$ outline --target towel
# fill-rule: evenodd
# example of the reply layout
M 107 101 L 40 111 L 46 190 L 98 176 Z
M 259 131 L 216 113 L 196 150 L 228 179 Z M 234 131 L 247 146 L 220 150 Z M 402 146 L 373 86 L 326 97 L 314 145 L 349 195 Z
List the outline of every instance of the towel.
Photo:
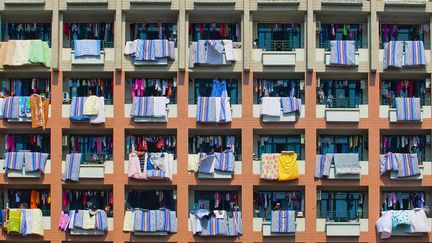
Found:
M 34 94 L 30 96 L 31 117 L 32 119 L 32 128 L 38 128 L 42 127 L 42 128 L 46 127 L 47 122 L 48 118 L 49 100 L 50 99 L 45 99 L 41 96 L 36 94 Z
M 193 68 L 196 62 L 197 50 L 197 42 L 192 42 L 189 47 L 189 57 L 188 64 L 189 68 Z M 0 50 L 1 51 L 4 48 L 0 49 Z M 5 47 L 4 49 L 6 49 Z
M 69 213 L 68 223 L 66 224 L 68 224 L 67 228 L 69 229 L 73 229 L 75 227 L 76 221 L 75 219 L 78 217 L 75 217 L 79 214 L 79 210 L 78 212 L 75 210 L 70 210 Z M 81 214 L 81 218 L 80 225 L 82 225 L 82 212 Z
M 425 53 L 424 48 L 423 41 L 405 41 L 405 66 L 422 66 L 426 65 Z
M 127 232 L 131 232 L 133 231 L 134 219 L 134 212 L 129 210 L 125 212 L 123 227 L 123 231 Z
M 421 117 L 420 98 L 403 98 L 400 97 L 396 98 L 396 108 L 397 120 L 400 121 L 421 121 Z
M 401 68 L 402 68 L 403 60 L 403 48 L 404 44 L 403 41 L 391 41 L 384 44 L 384 62 L 383 60 L 384 69 L 386 69 L 390 67 Z
M 325 176 L 329 176 L 331 163 L 333 159 L 333 154 L 325 154 L 323 155 L 316 155 L 316 163 L 315 174 L 315 178 L 321 178 Z
M 26 64 L 30 64 L 29 59 L 29 53 L 31 40 L 16 40 L 15 43 L 15 47 L 13 55 L 12 62 L 8 64 L 11 66 L 21 66 Z
M 295 233 L 296 231 L 295 216 L 295 211 L 291 210 L 286 210 L 282 211 L 272 211 L 271 214 L 271 232 L 276 233 Z
M 88 97 L 87 98 L 84 104 L 83 115 L 93 116 L 97 116 L 99 113 L 99 97 L 95 96 L 96 95 L 92 95 Z
M 193 68 L 195 64 L 203 64 L 207 63 L 207 41 L 205 40 L 201 40 L 197 42 L 192 42 L 189 47 L 189 67 L 192 68 Z
M 134 232 L 155 232 L 156 230 L 156 210 L 135 210 L 134 213 Z
M 262 97 L 261 100 L 261 115 L 264 116 L 269 116 L 280 117 L 281 115 L 281 98 L 279 97 Z
M 355 54 L 355 48 L 356 42 L 354 41 L 348 41 L 332 40 L 331 42 L 330 40 L 331 49 L 330 64 L 335 65 L 356 65 Z
M 142 179 L 147 180 L 146 165 L 144 165 L 144 173 L 143 171 L 140 164 L 139 157 L 135 154 L 137 153 L 130 153 L 129 156 L 128 176 L 129 178 L 138 179 Z
M 8 118 L 15 119 L 19 118 L 19 99 L 21 99 L 17 96 L 13 96 L 15 97 L 6 97 L 4 103 L 3 114 L 3 118 Z
M 151 96 L 149 97 L 134 97 L 130 115 L 133 117 L 154 117 L 155 113 L 155 106 L 154 102 L 156 97 Z M 166 110 L 165 106 L 163 110 Z
M 42 212 L 41 209 L 25 209 L 26 215 L 26 233 L 29 234 L 33 234 L 37 235 L 42 236 L 44 235 L 43 220 Z
M 99 108 L 97 116 L 95 116 L 91 117 L 90 122 L 90 124 L 100 124 L 105 123 L 106 120 L 105 115 L 105 102 L 104 97 L 98 97 L 98 103 L 99 101 L 98 108 Z
M 197 122 L 219 122 L 220 119 L 221 97 L 198 97 L 197 108 Z
M 137 46 L 137 44 L 138 40 L 133 40 L 135 41 L 127 41 L 124 48 L 124 55 L 131 55 L 135 53 Z
M 300 113 L 302 105 L 302 103 L 301 99 L 297 99 L 296 97 L 281 97 L 282 109 L 282 110 L 284 114 L 289 113 L 296 111 Z
M 406 177 L 415 176 L 420 174 L 420 170 L 419 168 L 417 154 L 413 153 L 415 154 L 395 154 L 396 160 L 397 158 L 398 168 L 398 177 Z
M 275 153 L 269 154 L 271 153 L 265 153 L 261 155 L 260 170 L 260 179 L 267 180 L 276 180 L 279 178 L 279 174 L 278 161 L 279 154 Z
M 82 229 L 90 230 L 92 229 L 96 229 L 96 215 L 90 214 L 90 211 L 88 210 L 82 210 L 83 212 L 83 220 Z
M 75 58 L 78 58 L 84 56 L 100 56 L 101 52 L 101 42 L 102 41 L 98 40 L 82 39 L 84 40 L 74 40 L 74 54 Z
M 167 117 L 167 112 L 166 107 L 169 102 L 169 100 L 168 98 L 163 96 L 158 96 L 160 97 L 153 97 L 154 100 L 153 105 L 153 116 L 156 117 Z
M 225 151 L 221 153 L 215 153 L 216 158 L 215 162 L 215 166 L 214 169 L 220 171 L 229 172 L 233 173 L 235 168 L 235 159 L 234 155 L 232 151 Z
M 200 160 L 199 165 L 200 163 L 199 170 L 200 173 L 213 174 L 214 172 L 216 161 L 216 156 L 214 155 L 204 155 L 204 157 L 201 157 Z
M 429 226 L 428 225 L 428 220 L 426 215 L 424 209 L 415 209 L 409 211 L 409 215 L 411 223 L 410 228 L 410 233 L 422 233 L 431 232 L 431 230 Z
M 75 121 L 77 121 L 90 120 L 90 116 L 85 116 L 83 115 L 84 109 L 84 105 L 86 101 L 87 97 L 72 97 L 72 101 L 70 107 L 70 120 Z
M 236 61 L 235 58 L 233 47 L 233 43 L 232 40 L 222 40 L 225 51 L 225 56 L 227 61 Z
M 19 209 L 10 209 L 9 211 L 9 215 L 7 227 L 8 234 L 18 234 L 22 231 L 20 230 L 21 226 L 21 210 Z
M 29 55 L 28 53 L 29 58 L 29 62 L 33 64 L 40 63 L 44 65 L 45 67 L 49 68 L 51 63 L 51 56 L 50 49 L 48 43 L 40 40 L 31 40 L 31 42 L 29 48 Z
M 359 164 L 359 157 L 357 153 L 336 153 L 332 156 L 334 156 L 335 171 L 337 176 L 338 175 L 355 174 L 359 175 L 361 171 L 361 168 Z
M 156 210 L 156 222 L 157 222 L 156 226 L 156 230 L 162 232 L 168 232 L 169 226 L 170 215 L 169 212 L 171 212 L 167 209 L 162 209 L 160 210 Z
M 384 211 L 381 216 L 376 223 L 377 232 L 381 234 L 381 239 L 386 239 L 391 237 L 392 231 L 392 211 Z
M 66 155 L 66 161 L 64 171 L 62 176 L 62 180 L 64 181 L 68 180 L 75 181 L 79 181 L 80 166 L 82 155 L 81 153 L 72 153 Z
M 278 157 L 277 164 L 278 162 L 278 175 L 279 175 L 278 179 L 279 181 L 283 181 L 294 180 L 299 178 L 299 174 L 297 162 L 297 154 L 295 153 L 280 153 Z
M 48 153 L 32 152 L 24 152 L 24 155 L 25 171 L 28 171 L 27 172 L 40 170 L 43 173 L 45 169 L 46 162 L 48 158 L 49 154 Z
M 200 155 L 198 154 L 188 154 L 188 171 L 191 172 L 198 172 L 199 164 Z
M 396 153 L 389 153 L 382 155 L 380 155 L 380 174 L 382 175 L 389 171 L 398 171 L 398 163 L 395 154 Z
M 9 152 L 5 153 L 5 165 L 8 170 L 21 170 L 23 169 L 24 159 L 25 152 Z

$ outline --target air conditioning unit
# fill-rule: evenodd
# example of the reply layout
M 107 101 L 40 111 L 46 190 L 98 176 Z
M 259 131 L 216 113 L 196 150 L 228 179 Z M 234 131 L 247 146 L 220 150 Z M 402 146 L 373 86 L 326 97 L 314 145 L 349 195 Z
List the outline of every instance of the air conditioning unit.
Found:
M 68 147 L 68 136 L 62 136 L 62 146 L 66 147 L 67 145 Z
M 321 22 L 320 21 L 316 21 L 316 31 L 319 32 L 321 31 Z

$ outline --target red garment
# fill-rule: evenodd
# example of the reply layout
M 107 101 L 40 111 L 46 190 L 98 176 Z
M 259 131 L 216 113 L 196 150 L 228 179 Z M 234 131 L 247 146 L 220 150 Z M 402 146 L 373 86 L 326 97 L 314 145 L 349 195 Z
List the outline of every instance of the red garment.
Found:
M 409 81 L 411 82 L 409 82 L 408 93 L 408 97 L 413 97 L 413 92 L 414 82 Z
M 199 24 L 199 31 L 202 35 L 204 33 L 204 29 L 202 24 Z
M 63 206 L 66 207 L 67 207 L 68 203 L 68 193 L 66 190 L 63 194 Z
M 224 33 L 224 24 L 220 24 L 220 29 L 219 33 L 220 37 L 223 37 Z

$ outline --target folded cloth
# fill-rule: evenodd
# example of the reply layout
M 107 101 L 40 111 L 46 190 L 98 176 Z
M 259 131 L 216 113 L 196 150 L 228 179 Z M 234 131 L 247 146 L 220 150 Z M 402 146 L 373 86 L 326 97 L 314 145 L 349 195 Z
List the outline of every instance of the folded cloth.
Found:
M 23 169 L 24 159 L 25 152 L 9 152 L 5 153 L 5 165 L 8 170 L 21 170 Z
M 49 68 L 51 63 L 51 56 L 50 49 L 48 43 L 40 40 L 32 40 L 29 47 L 29 62 L 34 64 L 36 63 L 40 63 L 44 65 L 45 67 Z
M 233 43 L 232 40 L 222 40 L 225 52 L 226 60 L 229 61 L 236 61 L 235 59 L 233 47 Z
M 106 119 L 105 118 L 105 102 L 104 97 L 98 97 L 98 102 L 99 102 L 98 106 L 99 110 L 97 116 L 95 116 L 91 117 L 90 122 L 92 124 L 100 124 L 105 123 Z
M 354 41 L 348 40 L 350 41 L 331 40 L 330 43 L 331 47 L 330 64 L 335 65 L 356 65 L 355 54 L 355 48 L 356 42 Z
M 381 234 L 381 239 L 386 239 L 391 237 L 392 231 L 392 211 L 384 211 L 381 216 L 376 223 L 377 232 Z
M 282 111 L 284 114 L 289 113 L 296 111 L 300 113 L 302 105 L 302 103 L 301 99 L 297 99 L 296 97 L 281 97 Z
M 429 226 L 427 217 L 424 210 L 419 208 L 417 209 L 409 210 L 409 217 L 411 222 L 410 229 L 410 233 L 422 233 L 431 232 L 431 230 Z
M 261 100 L 261 116 L 269 116 L 280 117 L 281 115 L 281 98 L 279 97 L 262 97 Z
M 10 62 L 9 65 L 12 66 L 21 66 L 26 64 L 30 64 L 29 59 L 29 53 L 31 40 L 17 40 L 16 39 L 15 44 L 16 42 L 11 64 Z
M 396 108 L 397 120 L 400 121 L 420 121 L 421 119 L 421 115 L 420 98 L 403 98 L 399 97 L 394 99 L 396 99 Z
M 422 66 L 426 65 L 426 61 L 424 48 L 423 41 L 405 41 L 405 66 Z
M 384 43 L 384 62 L 383 60 L 384 69 L 386 69 L 390 67 L 401 68 L 402 68 L 403 60 L 403 48 L 404 44 L 403 41 L 389 41 L 391 42 Z
M 188 171 L 193 172 L 198 172 L 199 164 L 200 154 L 188 154 Z
M 87 97 L 72 97 L 72 99 L 70 107 L 70 120 L 75 121 L 79 121 L 90 120 L 90 116 L 85 116 L 83 115 L 84 109 L 84 105 L 86 101 Z
M 355 174 L 359 175 L 361 171 L 361 168 L 359 164 L 359 157 L 357 153 L 336 153 L 332 156 L 334 156 L 335 171 L 337 176 L 338 175 Z
M 87 98 L 84 104 L 83 116 L 84 115 L 93 116 L 97 116 L 99 113 L 99 97 L 95 96 L 96 95 L 92 95 L 88 97 Z
M 215 153 L 216 159 L 215 165 L 214 169 L 219 171 L 230 172 L 234 172 L 235 166 L 235 159 L 234 155 L 232 151 L 225 151 L 221 153 Z
M 275 153 L 265 153 L 261 155 L 260 170 L 260 179 L 267 180 L 277 180 L 279 177 L 278 160 L 279 154 Z
M 100 56 L 101 52 L 101 42 L 102 41 L 98 40 L 82 39 L 84 40 L 74 40 L 74 54 L 75 58 L 78 58 L 84 56 Z
M 138 179 L 142 179 L 146 180 L 147 179 L 146 166 L 144 166 L 144 172 L 143 170 L 140 163 L 139 158 L 136 153 L 130 153 L 129 156 L 128 176 L 129 178 Z
M 66 155 L 66 161 L 64 171 L 62 176 L 62 180 L 64 181 L 68 180 L 75 181 L 79 181 L 80 166 L 81 162 L 82 154 L 80 153 L 72 153 Z
M 214 172 L 216 161 L 216 157 L 213 153 L 213 155 L 204 155 L 204 157 L 201 157 L 200 160 L 199 165 L 200 163 L 199 170 L 200 173 L 213 174 Z
M 8 118 L 15 119 L 19 118 L 19 101 L 20 97 L 16 96 L 12 97 L 6 97 L 4 103 L 3 114 L 3 118 Z
M 398 163 L 395 154 L 390 152 L 389 153 L 382 155 L 380 155 L 380 174 L 382 175 L 389 171 L 398 171 Z
M 395 156 L 397 160 L 398 168 L 398 177 L 406 177 L 415 176 L 420 174 L 420 171 L 418 161 L 417 154 L 402 154 L 396 153 Z
M 282 210 L 278 211 L 272 211 L 271 214 L 271 232 L 276 233 L 292 233 L 296 232 L 295 215 L 295 211 L 291 210 Z
M 297 154 L 295 153 L 280 153 L 278 157 L 278 172 L 279 176 L 278 181 L 283 181 L 294 180 L 299 178 L 299 174 L 297 162 Z
M 134 219 L 134 212 L 129 210 L 125 212 L 123 227 L 123 231 L 127 232 L 131 232 L 133 231 Z
M 325 154 L 323 155 L 316 155 L 316 163 L 315 174 L 315 178 L 321 178 L 325 176 L 329 176 L 331 163 L 333 159 L 333 154 Z
M 27 172 L 40 170 L 43 173 L 45 169 L 46 162 L 48 158 L 49 154 L 48 153 L 32 152 L 24 152 L 24 157 L 25 169 Z

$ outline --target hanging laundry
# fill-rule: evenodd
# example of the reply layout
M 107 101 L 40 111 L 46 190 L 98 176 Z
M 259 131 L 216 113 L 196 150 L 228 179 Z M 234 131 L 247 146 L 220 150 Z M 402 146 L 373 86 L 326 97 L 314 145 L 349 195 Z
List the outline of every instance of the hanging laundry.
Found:
M 421 113 L 420 98 L 405 98 L 397 97 L 399 98 L 395 98 L 396 102 L 396 113 L 397 121 L 420 121 L 421 119 Z
M 356 65 L 356 57 L 355 52 L 356 42 L 354 41 L 339 41 L 333 40 L 331 41 L 330 42 L 331 50 L 330 61 L 330 65 L 346 65 L 351 66 Z
M 271 232 L 276 233 L 295 233 L 296 231 L 295 215 L 295 211 L 290 211 L 281 210 L 277 211 L 272 211 L 271 218 Z
M 75 58 L 77 58 L 89 56 L 100 56 L 101 54 L 101 44 L 100 40 L 92 40 L 84 39 L 82 40 L 74 40 L 74 54 Z
M 66 159 L 65 168 L 61 179 L 64 181 L 68 180 L 73 181 L 79 181 L 80 166 L 81 164 L 82 154 L 80 153 L 74 153 L 66 155 Z
M 191 42 L 189 49 L 189 67 L 194 69 L 195 64 L 221 65 L 225 63 L 225 59 L 228 62 L 232 62 L 236 61 L 233 48 L 233 44 L 231 40 L 200 40 L 197 42 Z

